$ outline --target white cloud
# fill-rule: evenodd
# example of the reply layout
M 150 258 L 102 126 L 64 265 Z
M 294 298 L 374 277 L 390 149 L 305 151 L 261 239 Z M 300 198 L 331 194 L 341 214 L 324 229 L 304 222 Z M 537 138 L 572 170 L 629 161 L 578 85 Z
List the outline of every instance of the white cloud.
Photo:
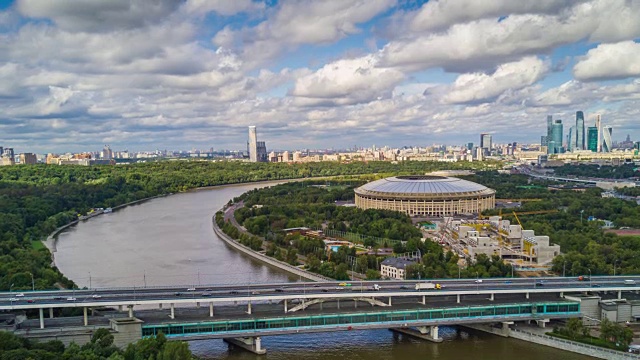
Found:
M 372 55 L 359 58 L 340 60 L 326 65 L 312 74 L 299 78 L 291 92 L 293 96 L 301 98 L 300 101 L 306 104 L 351 104 L 371 101 L 377 98 L 390 96 L 392 88 L 404 79 L 404 74 L 394 69 L 382 69 L 376 67 L 376 58 Z
M 579 2 L 584 2 L 587 0 L 548 0 L 526 1 L 500 0 L 481 1 L 473 0 L 433 0 L 426 3 L 416 12 L 410 15 L 409 27 L 413 31 L 419 32 L 445 29 L 454 24 L 492 17 L 508 16 L 516 14 L 556 14 Z
M 444 33 L 411 33 L 387 44 L 380 53 L 383 66 L 398 66 L 410 70 L 417 70 L 435 67 L 441 67 L 448 71 L 465 72 L 472 70 L 492 68 L 496 65 L 528 55 L 545 54 L 560 46 L 584 40 L 609 42 L 631 39 L 640 36 L 640 22 L 634 14 L 640 14 L 640 2 L 631 2 L 623 0 L 594 0 L 587 3 L 580 3 L 557 14 L 518 14 L 512 15 L 499 22 L 494 19 L 484 19 L 453 25 Z
M 583 81 L 588 81 L 610 79 L 616 79 L 640 76 L 640 44 L 632 41 L 626 41 L 613 44 L 601 44 L 594 49 L 589 50 L 585 57 L 580 60 L 573 68 L 573 73 L 576 78 Z
M 184 6 L 187 13 L 205 14 L 211 12 L 215 12 L 224 16 L 230 16 L 242 12 L 255 11 L 264 9 L 264 3 L 252 1 L 253 0 L 188 0 Z
M 394 4 L 394 0 L 356 0 L 322 1 L 297 0 L 280 3 L 276 9 L 274 14 L 256 26 L 236 30 L 226 27 L 214 37 L 213 43 L 220 46 L 242 45 L 241 53 L 246 61 L 256 66 L 279 55 L 285 49 L 303 44 L 327 44 L 360 32 L 358 25 L 369 20 L 379 13 L 388 9 Z
M 18 0 L 17 9 L 24 16 L 34 18 L 46 18 L 50 19 L 63 29 L 71 31 L 101 31 L 136 28 L 159 22 L 175 11 L 182 2 L 181 0 L 113 0 L 103 1 L 85 0 L 63 1 L 35 0 Z
M 533 84 L 539 81 L 546 75 L 549 70 L 549 63 L 542 60 L 536 57 L 525 57 L 519 61 L 508 63 L 498 66 L 495 72 L 490 74 L 484 73 L 473 73 L 460 75 L 455 81 L 451 88 L 450 92 L 444 96 L 443 100 L 447 103 L 474 103 L 491 101 L 508 90 L 517 90 Z

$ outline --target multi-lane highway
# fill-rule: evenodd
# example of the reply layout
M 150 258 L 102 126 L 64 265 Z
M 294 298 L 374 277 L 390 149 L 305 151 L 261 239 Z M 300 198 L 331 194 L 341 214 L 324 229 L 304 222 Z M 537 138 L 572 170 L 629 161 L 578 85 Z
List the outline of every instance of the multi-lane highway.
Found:
M 576 277 L 521 278 L 465 279 L 449 279 L 413 281 L 369 281 L 286 283 L 276 284 L 214 285 L 171 287 L 123 288 L 111 288 L 80 290 L 42 291 L 16 291 L 0 293 L 0 309 L 56 308 L 65 307 L 90 307 L 103 306 L 208 302 L 217 303 L 235 301 L 251 301 L 255 302 L 275 300 L 329 298 L 378 297 L 437 296 L 484 294 L 568 293 L 573 292 L 636 291 L 640 290 L 640 276 L 602 276 L 581 281 Z M 440 290 L 416 290 L 416 283 L 431 283 L 442 285 Z M 375 290 L 374 284 L 379 284 L 379 290 Z

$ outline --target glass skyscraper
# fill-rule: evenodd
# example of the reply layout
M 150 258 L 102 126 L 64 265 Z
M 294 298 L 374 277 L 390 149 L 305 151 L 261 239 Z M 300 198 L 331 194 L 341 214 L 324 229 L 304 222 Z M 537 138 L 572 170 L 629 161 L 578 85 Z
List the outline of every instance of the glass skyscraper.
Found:
M 553 121 L 553 125 L 552 125 L 550 137 L 547 138 L 549 143 L 548 148 L 548 153 L 551 154 L 562 153 L 563 135 L 563 127 L 562 120 L 558 119 Z
M 610 126 L 605 126 L 604 125 L 603 130 L 602 153 L 603 152 L 611 152 L 612 148 L 612 127 Z
M 584 119 L 584 115 L 582 111 L 577 111 L 576 114 L 576 142 L 574 150 L 585 150 L 585 132 Z
M 598 152 L 598 128 L 596 127 L 588 127 L 587 132 L 587 149 L 593 152 Z

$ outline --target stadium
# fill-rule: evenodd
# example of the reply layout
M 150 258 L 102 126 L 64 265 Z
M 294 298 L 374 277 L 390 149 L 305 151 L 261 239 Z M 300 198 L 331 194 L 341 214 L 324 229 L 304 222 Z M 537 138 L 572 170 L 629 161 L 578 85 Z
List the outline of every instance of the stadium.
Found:
M 451 177 L 422 175 L 416 176 L 403 176 L 391 177 L 371 182 L 355 189 L 355 202 L 357 207 L 363 209 L 384 209 L 404 212 L 410 216 L 450 216 L 464 214 L 479 213 L 487 209 L 493 209 L 495 205 L 495 190 L 473 182 Z

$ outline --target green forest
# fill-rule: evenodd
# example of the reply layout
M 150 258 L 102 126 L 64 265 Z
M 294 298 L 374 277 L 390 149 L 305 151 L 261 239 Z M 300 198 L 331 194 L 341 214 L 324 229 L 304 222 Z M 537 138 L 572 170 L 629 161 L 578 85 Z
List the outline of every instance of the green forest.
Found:
M 113 207 L 133 201 L 159 195 L 178 192 L 200 187 L 256 181 L 342 175 L 400 173 L 404 174 L 421 173 L 448 168 L 458 169 L 495 167 L 498 163 L 467 163 L 403 162 L 394 164 L 389 162 L 361 162 L 346 164 L 331 162 L 303 164 L 188 161 L 164 161 L 126 165 L 86 167 L 82 166 L 32 165 L 8 166 L 0 167 L 0 290 L 27 290 L 31 288 L 33 274 L 36 289 L 74 286 L 52 265 L 49 251 L 43 248 L 40 242 L 55 229 L 77 219 L 77 214 L 84 214 L 94 207 Z
M 19 337 L 9 332 L 0 331 L 0 360 L 23 360 L 27 359 L 50 360 L 188 360 L 195 359 L 189 348 L 188 343 L 175 341 L 169 342 L 163 334 L 153 337 L 146 338 L 128 345 L 123 351 L 114 345 L 114 336 L 106 329 L 97 329 L 93 335 L 90 342 L 81 346 L 73 343 L 66 347 L 61 341 L 57 340 L 45 342 L 39 342 Z
M 363 241 L 362 245 L 374 250 L 382 246 L 392 248 L 395 254 L 419 251 L 423 254 L 421 263 L 411 266 L 408 270 L 407 278 L 479 277 L 504 276 L 511 273 L 511 268 L 499 259 L 480 256 L 475 264 L 460 270 L 457 264 L 458 258 L 451 253 L 445 253 L 440 245 L 431 241 L 421 241 L 422 234 L 406 214 L 387 210 L 361 209 L 336 205 L 336 201 L 354 200 L 354 187 L 362 185 L 364 181 L 351 179 L 350 180 L 310 181 L 284 184 L 248 192 L 237 198 L 235 202 L 244 201 L 244 206 L 235 211 L 236 220 L 251 234 L 243 234 L 231 224 L 224 222 L 221 212 L 217 217 L 218 224 L 229 235 L 255 250 L 266 249 L 266 254 L 295 265 L 299 264 L 299 255 L 304 255 L 308 270 L 340 280 L 349 279 L 347 271 L 352 270 L 364 274 L 370 279 L 380 278 L 379 265 L 386 257 L 373 254 L 357 256 L 355 248 L 340 247 L 337 252 L 327 254 L 322 240 L 295 234 L 286 235 L 282 229 L 301 227 L 331 229 L 372 237 Z M 387 239 L 380 244 L 373 241 L 373 237 Z

